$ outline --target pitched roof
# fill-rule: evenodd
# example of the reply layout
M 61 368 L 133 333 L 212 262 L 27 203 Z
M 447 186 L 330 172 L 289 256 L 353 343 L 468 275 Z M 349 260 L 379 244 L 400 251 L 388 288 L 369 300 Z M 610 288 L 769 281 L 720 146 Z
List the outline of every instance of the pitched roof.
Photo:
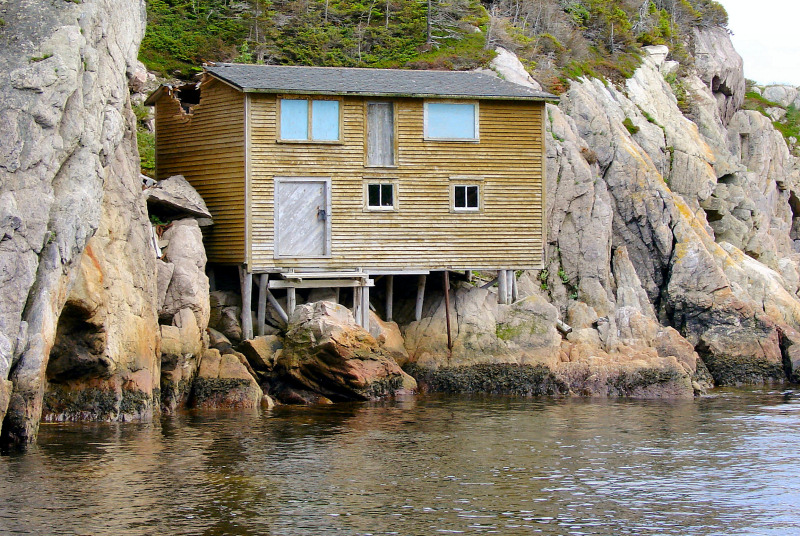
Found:
M 448 71 L 347 68 L 230 64 L 220 64 L 204 69 L 211 75 L 245 92 L 258 92 L 304 94 L 431 97 L 496 99 L 505 100 L 558 100 L 555 95 L 531 89 L 490 75 L 472 71 Z

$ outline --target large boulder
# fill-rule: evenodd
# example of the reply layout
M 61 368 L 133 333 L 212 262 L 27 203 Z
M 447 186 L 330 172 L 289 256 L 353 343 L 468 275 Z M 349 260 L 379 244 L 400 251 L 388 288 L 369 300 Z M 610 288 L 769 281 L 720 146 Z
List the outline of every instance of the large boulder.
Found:
M 266 335 L 243 341 L 239 348 L 254 370 L 261 375 L 269 375 L 273 370 L 283 348 L 283 338 L 276 335 Z
M 523 299 L 512 305 L 498 305 L 495 291 L 463 284 L 454 291 L 451 302 L 451 327 L 452 349 L 448 350 L 445 303 L 442 294 L 430 295 L 427 313 L 420 321 L 413 321 L 404 327 L 405 345 L 409 355 L 408 361 L 424 368 L 430 368 L 487 363 L 504 363 L 525 364 L 549 362 L 557 354 L 561 340 L 556 330 L 557 309 L 538 294 Z
M 232 341 L 237 342 L 242 341 L 241 313 L 241 298 L 238 293 L 231 291 L 215 291 L 210 293 L 209 299 L 210 303 L 210 310 L 209 327 L 213 328 Z
M 192 390 L 192 402 L 195 407 L 202 408 L 244 408 L 248 409 L 260 407 L 264 394 L 255 379 L 248 371 L 246 365 L 233 353 L 221 355 L 215 348 L 204 351 L 198 373 L 193 383 Z
M 205 273 L 206 257 L 201 231 L 195 219 L 188 218 L 173 222 L 163 235 L 163 239 L 170 242 L 163 251 L 165 261 L 173 265 L 171 277 L 160 313 L 162 320 L 172 318 L 178 311 L 187 308 L 194 312 L 199 327 L 202 331 L 208 326 L 210 314 L 209 281 Z
M 785 85 L 772 85 L 764 88 L 761 95 L 767 100 L 776 103 L 785 108 L 790 106 L 798 97 L 798 88 Z
M 186 179 L 183 175 L 176 175 L 158 182 L 144 192 L 148 203 L 152 210 L 168 214 L 176 214 L 187 215 L 199 218 L 213 218 L 202 198 Z
M 282 377 L 296 384 L 333 400 L 365 400 L 384 397 L 416 389 L 416 381 L 403 371 L 372 335 L 356 323 L 350 311 L 341 305 L 323 301 L 299 306 L 292 315 L 283 350 L 277 361 L 276 370 Z

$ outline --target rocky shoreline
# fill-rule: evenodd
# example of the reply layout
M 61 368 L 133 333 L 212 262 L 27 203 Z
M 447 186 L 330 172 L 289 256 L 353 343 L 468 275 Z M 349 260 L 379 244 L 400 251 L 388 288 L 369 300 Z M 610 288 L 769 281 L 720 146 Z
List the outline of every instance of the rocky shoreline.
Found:
M 322 292 L 307 294 L 287 325 L 272 308 L 268 311 L 269 334 L 242 342 L 241 301 L 236 292 L 210 290 L 201 228 L 212 223 L 200 197 L 180 177 L 142 187 L 131 102 L 141 100 L 149 77 L 136 57 L 145 22 L 144 2 L 90 0 L 53 9 L 48 3 L 8 0 L 3 8 L 12 15 L 0 33 L 0 65 L 4 80 L 0 92 L 0 140 L 0 417 L 4 442 L 34 442 L 40 420 L 145 420 L 189 406 L 239 408 L 373 398 L 421 390 L 564 396 L 693 397 L 714 385 L 797 382 L 800 366 L 800 168 L 795 141 L 788 144 L 773 123 L 788 106 L 800 106 L 797 89 L 781 86 L 754 89 L 776 105 L 764 113 L 742 109 L 746 89 L 742 63 L 724 29 L 697 30 L 692 43 L 694 63 L 678 65 L 664 46 L 645 47 L 643 64 L 621 84 L 583 78 L 573 82 L 558 106 L 547 106 L 547 237 L 545 270 L 518 273 L 519 301 L 499 306 L 496 291 L 465 279 L 453 283 L 452 349 L 447 346 L 444 306 L 439 281 L 429 283 L 421 321 L 412 319 L 413 304 L 399 297 L 396 325 L 372 315 L 369 332 L 356 325 L 349 311 Z M 494 68 L 526 84 L 535 84 L 512 54 L 502 53 Z M 572 328 L 566 335 L 557 330 L 561 322 Z

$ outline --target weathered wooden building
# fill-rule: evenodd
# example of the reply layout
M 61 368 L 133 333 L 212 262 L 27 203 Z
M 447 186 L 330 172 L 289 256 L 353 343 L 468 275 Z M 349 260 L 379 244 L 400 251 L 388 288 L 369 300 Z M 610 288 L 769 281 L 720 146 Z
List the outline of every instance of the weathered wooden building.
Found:
M 417 274 L 422 278 L 431 271 L 498 270 L 502 301 L 510 300 L 514 285 L 513 270 L 543 267 L 544 216 L 544 103 L 554 97 L 483 73 L 302 67 L 225 64 L 206 68 L 199 85 L 160 88 L 146 102 L 155 106 L 157 179 L 182 173 L 203 197 L 215 219 L 205 238 L 209 263 L 240 265 L 246 287 L 253 274 L 261 274 L 260 302 L 271 296 L 267 288 L 288 288 L 290 309 L 294 304 L 294 288 L 324 286 L 356 288 L 356 318 L 363 322 L 367 319 L 368 291 L 374 277 L 384 275 L 388 286 L 396 274 Z M 391 287 L 387 311 L 391 315 Z

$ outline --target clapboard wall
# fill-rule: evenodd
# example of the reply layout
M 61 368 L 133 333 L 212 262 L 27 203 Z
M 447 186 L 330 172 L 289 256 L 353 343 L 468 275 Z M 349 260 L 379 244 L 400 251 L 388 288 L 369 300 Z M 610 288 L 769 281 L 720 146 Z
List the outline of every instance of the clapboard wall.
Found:
M 286 143 L 277 142 L 277 95 L 249 94 L 249 141 L 250 255 L 248 262 L 252 271 L 268 271 L 277 268 L 321 268 L 333 270 L 360 267 L 374 272 L 399 270 L 484 269 L 541 268 L 543 261 L 544 199 L 544 147 L 543 126 L 544 106 L 542 102 L 480 100 L 479 105 L 479 142 L 423 140 L 423 99 L 408 98 L 394 99 L 397 128 L 397 160 L 395 168 L 370 168 L 365 166 L 365 97 L 342 98 L 342 144 Z M 330 259 L 274 259 L 274 177 L 330 177 L 332 198 Z M 450 186 L 455 177 L 480 179 L 483 207 L 480 213 L 451 212 Z M 364 187 L 366 179 L 396 180 L 398 205 L 395 212 L 372 212 L 365 210 Z
M 204 229 L 204 240 L 208 259 L 213 262 L 226 263 L 242 263 L 247 260 L 245 228 L 246 212 L 245 163 L 245 97 L 241 92 L 207 76 L 200 86 L 200 102 L 191 108 L 191 113 L 184 113 L 177 98 L 167 91 L 155 102 L 157 179 L 162 180 L 177 174 L 183 174 L 203 198 L 213 216 L 214 225 Z

